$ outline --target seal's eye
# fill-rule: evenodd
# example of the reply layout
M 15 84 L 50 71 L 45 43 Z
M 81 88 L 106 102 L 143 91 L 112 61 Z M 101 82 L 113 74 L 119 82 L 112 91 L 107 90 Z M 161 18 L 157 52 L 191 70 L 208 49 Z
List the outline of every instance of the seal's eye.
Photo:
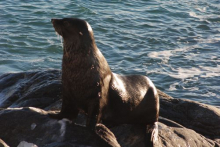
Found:
M 69 26 L 71 24 L 67 21 L 65 21 L 62 23 L 66 26 Z

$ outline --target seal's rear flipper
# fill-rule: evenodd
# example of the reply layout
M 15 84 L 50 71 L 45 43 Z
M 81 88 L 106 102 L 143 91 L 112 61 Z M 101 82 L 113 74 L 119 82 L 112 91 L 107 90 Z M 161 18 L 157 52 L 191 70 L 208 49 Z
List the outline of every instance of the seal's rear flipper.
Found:
M 151 136 L 151 141 L 155 144 L 157 140 L 158 142 L 158 122 L 155 122 L 153 126 L 152 127 L 153 130 Z
M 96 124 L 95 129 L 96 134 L 101 138 L 103 142 L 103 146 L 108 147 L 120 147 L 119 143 L 118 143 L 116 138 L 115 136 L 105 125 L 101 124 Z
M 149 147 L 153 147 L 156 143 L 158 140 L 158 122 L 156 122 L 152 125 L 147 125 L 146 128 L 146 141 L 145 139 L 146 143 L 146 146 Z

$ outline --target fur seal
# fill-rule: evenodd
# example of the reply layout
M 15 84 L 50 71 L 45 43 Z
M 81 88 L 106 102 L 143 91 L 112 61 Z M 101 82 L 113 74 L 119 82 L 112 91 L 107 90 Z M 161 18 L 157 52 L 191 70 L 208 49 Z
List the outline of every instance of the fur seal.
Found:
M 123 76 L 112 72 L 105 58 L 97 47 L 95 41 L 93 31 L 89 23 L 83 20 L 75 18 L 65 18 L 61 19 L 50 19 L 56 32 L 63 37 L 63 48 L 62 71 L 62 80 L 63 98 L 61 112 L 51 117 L 59 119 L 65 118 L 72 119 L 76 118 L 80 110 L 83 110 L 88 115 L 87 117 L 86 126 L 93 128 L 97 123 L 124 124 L 145 124 L 152 135 L 150 139 L 155 141 L 157 137 L 157 125 L 159 114 L 159 98 L 157 90 L 152 82 L 148 77 L 140 75 L 131 75 Z

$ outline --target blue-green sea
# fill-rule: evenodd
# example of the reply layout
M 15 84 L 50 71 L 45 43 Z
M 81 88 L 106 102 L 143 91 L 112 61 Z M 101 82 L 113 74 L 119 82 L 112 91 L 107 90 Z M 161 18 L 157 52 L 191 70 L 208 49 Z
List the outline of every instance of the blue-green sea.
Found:
M 113 72 L 124 74 L 142 74 L 148 76 L 160 90 L 176 98 L 184 98 L 201 102 L 217 106 L 220 106 L 220 0 L 122 0 L 92 0 L 30 0 L 0 0 L 0 74 L 9 73 L 38 70 L 61 69 L 62 51 L 62 39 L 57 36 L 50 21 L 51 18 L 75 17 L 83 19 L 89 22 L 93 29 L 97 45 L 106 58 Z

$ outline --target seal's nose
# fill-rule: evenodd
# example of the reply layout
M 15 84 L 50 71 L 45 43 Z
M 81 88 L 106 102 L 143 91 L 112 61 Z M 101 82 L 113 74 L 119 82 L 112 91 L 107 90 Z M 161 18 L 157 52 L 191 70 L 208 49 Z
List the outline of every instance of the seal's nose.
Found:
M 52 24 L 55 20 L 56 19 L 51 19 Z

